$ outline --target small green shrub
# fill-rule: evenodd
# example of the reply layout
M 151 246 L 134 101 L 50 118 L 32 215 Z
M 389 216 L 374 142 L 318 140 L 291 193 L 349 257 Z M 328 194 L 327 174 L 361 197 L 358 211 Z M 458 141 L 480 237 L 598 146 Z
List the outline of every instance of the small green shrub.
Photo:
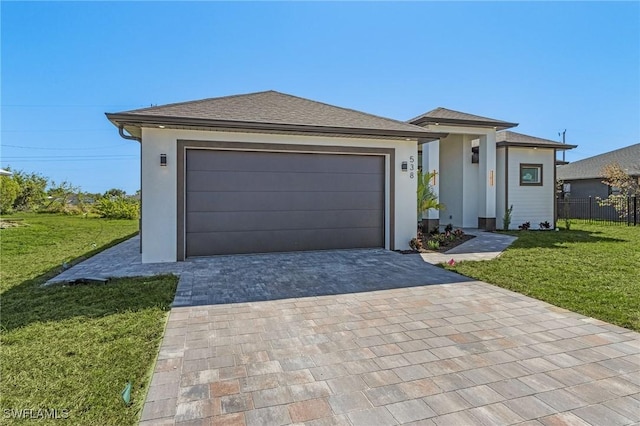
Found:
M 138 219 L 139 217 L 140 204 L 137 200 L 121 196 L 109 197 L 108 196 L 99 199 L 96 205 L 95 210 L 101 217 L 111 219 Z
M 511 223 L 512 217 L 513 205 L 512 206 L 511 204 L 509 208 L 505 210 L 505 213 L 503 217 L 503 230 L 508 231 Z
M 20 186 L 15 180 L 8 176 L 0 176 L 0 214 L 7 214 L 13 212 L 14 203 L 20 191 Z
M 428 248 L 432 250 L 438 250 L 440 246 L 440 242 L 436 240 L 428 240 L 427 243 Z

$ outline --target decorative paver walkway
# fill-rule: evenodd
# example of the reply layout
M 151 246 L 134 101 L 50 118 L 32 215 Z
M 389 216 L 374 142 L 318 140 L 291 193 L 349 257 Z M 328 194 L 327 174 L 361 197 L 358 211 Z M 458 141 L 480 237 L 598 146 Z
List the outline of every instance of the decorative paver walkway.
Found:
M 536 425 L 627 425 L 640 423 L 640 335 L 485 283 L 464 282 L 305 298 L 221 305 L 182 307 L 172 309 L 142 417 L 141 425 L 283 425 L 292 423 L 314 425 L 383 425 L 406 424 L 435 425 L 517 424 Z
M 427 262 L 433 264 L 438 264 L 447 262 L 453 258 L 456 262 L 463 261 L 475 261 L 490 260 L 496 258 L 518 238 L 508 235 L 495 233 L 474 229 L 464 229 L 465 233 L 476 236 L 474 238 L 444 253 L 425 253 L 421 254 L 422 258 Z

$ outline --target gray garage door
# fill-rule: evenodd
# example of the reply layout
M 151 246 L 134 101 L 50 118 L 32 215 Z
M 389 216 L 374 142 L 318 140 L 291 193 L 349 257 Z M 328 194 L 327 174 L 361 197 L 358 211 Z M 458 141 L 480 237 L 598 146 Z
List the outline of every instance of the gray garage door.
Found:
M 186 155 L 186 256 L 354 248 L 384 247 L 384 156 L 224 151 L 188 149 Z

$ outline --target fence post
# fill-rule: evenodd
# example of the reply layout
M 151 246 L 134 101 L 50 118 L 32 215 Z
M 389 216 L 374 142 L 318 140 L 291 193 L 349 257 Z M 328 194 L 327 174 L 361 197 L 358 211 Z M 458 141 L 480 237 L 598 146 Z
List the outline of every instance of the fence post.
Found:
M 588 211 L 588 218 L 590 224 L 592 221 L 592 196 L 589 196 L 589 201 L 588 199 L 589 204 Z
M 634 196 L 633 198 L 634 220 L 634 225 L 635 227 L 638 223 L 638 209 L 637 200 L 637 196 Z

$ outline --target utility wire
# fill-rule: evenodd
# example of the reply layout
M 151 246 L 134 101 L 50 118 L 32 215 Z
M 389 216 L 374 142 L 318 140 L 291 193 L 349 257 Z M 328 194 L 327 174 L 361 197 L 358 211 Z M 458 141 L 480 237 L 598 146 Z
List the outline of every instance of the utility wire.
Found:
M 5 163 L 19 163 L 42 162 L 55 162 L 62 163 L 73 162 L 77 162 L 81 161 L 85 162 L 92 161 L 90 162 L 99 161 L 140 161 L 136 158 L 88 158 L 84 159 L 80 158 L 72 159 L 58 159 L 54 160 L 50 159 L 28 159 L 6 160 L 3 157 L 2 161 Z
M 50 129 L 28 130 L 4 130 L 4 129 L 0 131 L 3 133 L 45 133 L 76 132 L 100 132 L 113 131 L 113 129 Z
M 48 147 L 37 147 L 17 145 L 7 144 L 0 144 L 0 147 L 7 147 L 23 149 L 44 150 L 53 150 L 57 151 L 66 150 L 90 150 L 111 148 L 115 148 L 120 147 L 125 145 L 132 146 L 134 145 L 130 142 L 125 142 L 115 145 L 108 145 L 96 147 L 74 148 L 64 148 L 54 147 L 56 148 Z
M 70 155 L 56 156 L 3 156 L 2 159 L 58 159 L 81 158 L 118 158 L 137 157 L 137 155 L 116 154 L 112 155 L 84 155 L 74 156 Z

